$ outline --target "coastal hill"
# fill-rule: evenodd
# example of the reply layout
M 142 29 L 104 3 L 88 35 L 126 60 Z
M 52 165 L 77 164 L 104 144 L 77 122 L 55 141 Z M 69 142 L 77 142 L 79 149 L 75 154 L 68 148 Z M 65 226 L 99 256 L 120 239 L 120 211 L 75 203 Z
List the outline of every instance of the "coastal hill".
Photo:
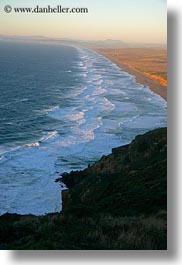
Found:
M 97 162 L 83 171 L 72 172 L 69 174 L 63 174 L 63 181 L 70 190 L 69 201 L 65 202 L 72 210 L 79 205 L 80 209 L 83 205 L 84 211 L 87 207 L 89 212 L 93 207 L 94 211 L 111 213 L 115 215 L 129 216 L 133 216 L 137 214 L 149 214 L 154 213 L 161 208 L 165 210 L 166 204 L 166 155 L 167 151 L 166 138 L 166 129 L 158 129 L 140 136 L 137 136 L 131 143 L 131 144 L 112 149 L 112 153 L 108 156 L 104 156 Z
M 166 213 L 167 201 L 167 128 L 160 128 L 138 136 L 128 145 L 112 149 L 112 153 L 107 156 L 103 156 L 100 160 L 89 166 L 85 170 L 67 173 L 64 173 L 60 180 L 64 182 L 69 189 L 63 192 L 63 211 L 60 213 L 49 214 L 45 216 L 23 216 L 15 214 L 6 214 L 0 217 L 0 249 L 129 249 L 167 249 L 167 241 Z

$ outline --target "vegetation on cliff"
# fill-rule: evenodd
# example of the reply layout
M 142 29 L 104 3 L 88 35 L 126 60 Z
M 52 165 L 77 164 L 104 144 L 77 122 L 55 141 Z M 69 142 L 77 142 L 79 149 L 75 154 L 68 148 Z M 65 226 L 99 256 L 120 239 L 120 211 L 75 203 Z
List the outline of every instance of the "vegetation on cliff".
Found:
M 30 215 L 24 216 L 13 214 L 6 214 L 0 217 L 0 248 L 3 249 L 167 249 L 167 227 L 166 223 L 167 191 L 167 132 L 166 128 L 161 128 L 136 137 L 131 144 L 113 149 L 111 154 L 103 157 L 93 165 L 82 171 L 78 171 L 67 174 L 63 174 L 62 181 L 68 186 L 69 190 L 63 198 L 63 202 L 66 206 L 61 214 L 51 214 L 39 217 Z

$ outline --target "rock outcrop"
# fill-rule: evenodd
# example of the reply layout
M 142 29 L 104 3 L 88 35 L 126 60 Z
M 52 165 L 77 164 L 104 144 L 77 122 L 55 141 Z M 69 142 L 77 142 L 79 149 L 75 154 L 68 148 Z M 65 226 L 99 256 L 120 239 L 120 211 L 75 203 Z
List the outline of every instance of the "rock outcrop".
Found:
M 93 165 L 82 171 L 78 171 L 63 175 L 63 182 L 67 185 L 70 190 L 69 202 L 67 207 L 75 208 L 78 203 L 80 208 L 82 204 L 84 207 L 93 208 L 96 210 L 122 215 L 149 214 L 161 209 L 166 209 L 167 170 L 167 128 L 161 128 L 136 137 L 131 143 L 131 144 L 112 149 L 112 153 L 108 156 L 104 156 Z

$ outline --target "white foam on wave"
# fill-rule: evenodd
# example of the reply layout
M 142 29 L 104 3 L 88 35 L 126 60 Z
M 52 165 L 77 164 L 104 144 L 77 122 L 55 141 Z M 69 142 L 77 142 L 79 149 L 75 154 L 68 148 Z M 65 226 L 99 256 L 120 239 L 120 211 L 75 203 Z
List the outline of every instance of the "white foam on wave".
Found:
M 87 77 L 87 73 L 84 73 L 80 75 L 83 77 Z
M 98 86 L 95 91 L 93 91 L 92 95 L 94 96 L 103 94 L 107 91 L 103 88 L 101 87 L 103 86 Z
M 58 131 L 55 130 L 55 131 L 50 132 L 46 135 L 41 138 L 40 141 L 41 142 L 43 143 L 49 141 L 55 140 L 55 138 L 59 136 Z
M 87 87 L 82 85 L 82 86 L 79 87 L 73 91 L 72 92 L 72 97 L 74 98 L 78 96 L 84 92 L 87 88 Z
M 49 111 L 47 113 L 48 116 L 54 119 L 58 120 L 62 119 L 62 111 L 59 106 L 55 106 L 55 107 L 49 109 Z
M 89 95 L 87 95 L 84 97 L 87 102 L 96 103 L 96 98 Z
M 83 129 L 82 129 L 78 127 L 73 131 L 73 133 L 70 137 L 69 139 L 72 141 L 70 141 L 72 145 L 75 144 L 77 144 L 81 142 L 84 143 L 90 141 L 94 139 L 94 129 L 96 128 L 90 127 L 92 128 L 87 127 Z
M 54 130 L 56 131 L 52 131 L 46 134 L 46 132 L 39 140 L 39 141 L 31 143 L 25 144 L 26 147 L 41 147 L 39 146 L 43 143 L 51 142 L 54 141 L 59 138 L 59 134 L 58 131 Z
M 30 100 L 27 98 L 22 98 L 24 99 L 20 99 L 19 102 L 25 102 Z
M 104 99 L 104 105 L 106 106 L 111 110 L 113 110 L 115 108 L 115 104 L 111 103 L 112 102 L 108 100 L 108 99 L 104 97 L 103 101 Z
M 0 178 L 1 185 L 0 200 L 0 214 L 3 214 L 7 212 L 13 213 L 26 214 L 33 213 L 31 214 L 40 215 L 45 214 L 51 212 L 59 212 L 61 208 L 60 188 L 54 181 L 56 177 L 54 165 L 56 158 L 49 149 L 45 150 L 38 146 L 35 148 L 30 148 L 25 146 L 8 154 L 9 156 L 8 162 L 1 167 Z
M 36 147 L 40 146 L 40 143 L 38 142 L 33 142 L 35 143 L 26 144 L 26 146 L 31 147 Z
M 42 143 L 53 141 L 55 141 L 55 139 L 59 137 L 59 135 L 58 131 L 54 130 L 56 131 L 52 131 L 48 133 L 41 137 L 39 141 L 31 143 L 25 144 L 26 147 L 39 147 L 41 144 Z
M 37 114 L 43 115 L 48 114 L 55 111 L 56 112 L 59 108 L 59 106 L 57 105 L 49 108 L 47 108 L 40 110 L 35 110 L 34 112 Z
M 80 111 L 76 112 L 78 111 L 74 110 L 73 109 L 72 113 L 64 115 L 66 116 L 64 117 L 70 121 L 75 121 L 79 124 L 77 125 L 80 125 L 85 122 L 84 116 L 84 112 Z
M 85 122 L 84 117 L 84 112 L 82 111 L 77 110 L 75 107 L 68 107 L 62 108 L 56 107 L 53 109 L 48 114 L 48 116 L 54 119 L 60 120 L 66 122 L 66 121 L 75 122 L 79 125 Z
M 47 111 L 48 113 L 51 112 L 55 111 L 59 109 L 59 106 L 56 105 L 56 106 L 50 108 L 44 111 Z

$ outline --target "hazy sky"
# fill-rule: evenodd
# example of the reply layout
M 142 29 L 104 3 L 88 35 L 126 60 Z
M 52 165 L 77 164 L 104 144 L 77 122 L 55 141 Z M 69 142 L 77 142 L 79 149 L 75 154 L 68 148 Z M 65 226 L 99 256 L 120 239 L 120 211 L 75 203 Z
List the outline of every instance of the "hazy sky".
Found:
M 17 35 L 42 35 L 50 37 L 72 38 L 88 40 L 105 39 L 116 39 L 128 42 L 159 43 L 166 43 L 167 25 L 167 6 L 165 0 L 48 0 L 0 0 L 0 34 Z M 38 5 L 42 7 L 49 5 L 53 7 L 60 5 L 64 7 L 86 7 L 90 10 L 88 14 L 30 14 L 26 13 L 22 14 L 16 14 L 13 12 L 8 14 L 3 11 L 5 5 L 10 5 L 13 7 L 34 7 Z

